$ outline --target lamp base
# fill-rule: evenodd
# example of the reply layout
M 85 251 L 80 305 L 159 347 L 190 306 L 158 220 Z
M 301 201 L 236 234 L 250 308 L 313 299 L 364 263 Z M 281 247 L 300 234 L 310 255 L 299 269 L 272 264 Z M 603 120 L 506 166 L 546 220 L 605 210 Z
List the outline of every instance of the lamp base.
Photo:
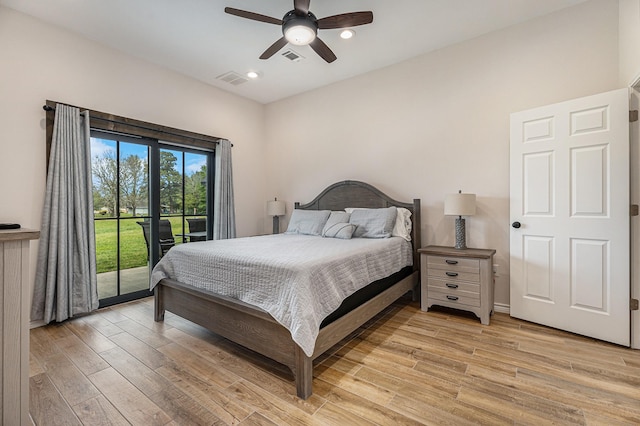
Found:
M 279 217 L 277 216 L 273 216 L 273 234 L 278 234 L 279 232 Z
M 456 218 L 455 223 L 455 244 L 454 249 L 466 249 L 466 234 L 465 219 L 461 217 Z

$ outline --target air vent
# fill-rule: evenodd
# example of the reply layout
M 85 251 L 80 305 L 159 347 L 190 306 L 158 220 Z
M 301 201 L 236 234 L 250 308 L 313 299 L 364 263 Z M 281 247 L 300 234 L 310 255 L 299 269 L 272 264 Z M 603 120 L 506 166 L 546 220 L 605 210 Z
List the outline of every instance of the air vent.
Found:
M 219 76 L 215 78 L 236 86 L 245 83 L 250 80 L 245 77 L 242 75 L 232 71 L 230 71 Z
M 294 51 L 290 49 L 282 53 L 282 56 L 294 62 L 298 62 L 305 58 L 301 55 Z

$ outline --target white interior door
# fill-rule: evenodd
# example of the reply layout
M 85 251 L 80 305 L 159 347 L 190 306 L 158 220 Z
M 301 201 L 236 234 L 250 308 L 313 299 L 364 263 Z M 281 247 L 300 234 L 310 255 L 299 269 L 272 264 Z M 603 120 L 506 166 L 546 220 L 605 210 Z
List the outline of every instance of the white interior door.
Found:
M 512 114 L 511 119 L 510 165 L 511 169 L 510 212 L 512 223 L 510 236 L 511 252 L 511 281 L 510 308 L 512 316 L 526 320 L 628 346 L 630 342 L 630 309 L 629 152 L 628 89 L 614 91 Z

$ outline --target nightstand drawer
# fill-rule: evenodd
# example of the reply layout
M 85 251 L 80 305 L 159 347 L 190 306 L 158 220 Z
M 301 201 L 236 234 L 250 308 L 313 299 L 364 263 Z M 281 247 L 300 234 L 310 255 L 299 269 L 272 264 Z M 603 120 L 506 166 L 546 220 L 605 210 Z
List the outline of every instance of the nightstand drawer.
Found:
M 463 305 L 475 307 L 481 307 L 479 294 L 468 293 L 466 292 L 451 293 L 436 291 L 432 291 L 432 289 L 429 289 L 429 299 L 434 302 L 432 303 L 439 304 L 437 301 L 446 302 L 446 306 L 454 307 L 457 305 Z
M 441 291 L 454 293 L 458 291 L 472 293 L 476 294 L 480 294 L 480 287 L 479 283 L 463 282 L 458 282 L 450 280 L 439 279 L 433 278 L 428 278 L 427 286 L 429 292 L 433 289 Z
M 443 269 L 433 269 L 429 268 L 427 274 L 429 278 L 435 278 L 453 281 L 466 281 L 474 283 L 480 283 L 480 276 L 478 272 L 474 273 L 468 272 L 460 272 L 449 269 L 445 270 Z
M 443 269 L 455 272 L 462 272 L 479 273 L 480 267 L 480 263 L 478 259 L 469 259 L 457 257 L 431 256 L 427 256 L 428 269 Z

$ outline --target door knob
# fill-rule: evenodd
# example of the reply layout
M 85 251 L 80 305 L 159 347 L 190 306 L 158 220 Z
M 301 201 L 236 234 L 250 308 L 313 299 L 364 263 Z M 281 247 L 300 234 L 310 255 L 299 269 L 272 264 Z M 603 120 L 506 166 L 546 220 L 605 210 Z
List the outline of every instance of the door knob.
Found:
M 512 227 L 517 229 L 521 227 L 521 223 L 517 221 L 516 221 L 512 223 Z

